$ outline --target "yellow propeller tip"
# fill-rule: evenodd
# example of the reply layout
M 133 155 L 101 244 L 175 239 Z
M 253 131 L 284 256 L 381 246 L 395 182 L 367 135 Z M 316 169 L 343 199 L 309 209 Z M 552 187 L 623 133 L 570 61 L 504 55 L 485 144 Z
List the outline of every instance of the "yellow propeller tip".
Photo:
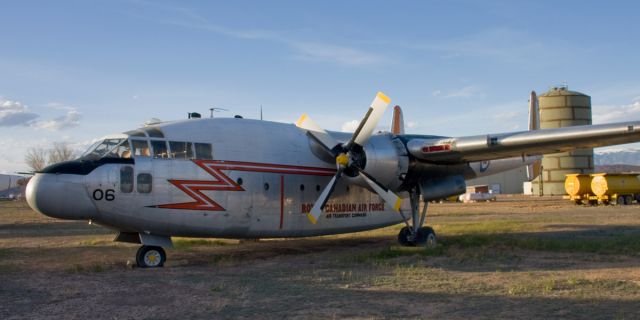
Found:
M 318 223 L 317 222 L 317 220 L 311 213 L 307 213 L 307 216 L 310 221 L 314 224 Z
M 302 124 L 306 119 L 307 118 L 307 114 L 302 114 L 298 120 L 297 119 L 296 126 L 300 127 Z
M 382 92 L 378 92 L 377 95 L 378 98 L 382 99 L 385 103 L 389 104 L 391 100 L 390 99 L 390 98 L 383 93 Z

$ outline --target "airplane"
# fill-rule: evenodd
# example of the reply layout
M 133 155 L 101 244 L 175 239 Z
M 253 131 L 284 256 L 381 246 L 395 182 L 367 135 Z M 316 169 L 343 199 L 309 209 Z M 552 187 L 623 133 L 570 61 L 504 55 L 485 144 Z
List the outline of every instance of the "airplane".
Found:
M 0 192 L 5 191 L 11 189 L 17 188 L 26 184 L 27 178 L 23 176 L 15 175 L 4 174 L 0 174 Z
M 530 103 L 529 131 L 454 137 L 430 135 L 404 134 L 400 108 L 395 108 L 393 132 L 374 132 L 390 101 L 386 95 L 379 92 L 354 133 L 326 131 L 305 114 L 293 124 L 240 118 L 191 118 L 177 121 L 147 123 L 144 127 L 122 133 L 105 136 L 88 149 L 79 159 L 52 165 L 35 174 L 27 185 L 26 196 L 30 207 L 45 215 L 61 219 L 84 220 L 118 231 L 115 241 L 141 244 L 136 254 L 136 265 L 145 268 L 162 267 L 166 260 L 165 248 L 172 248 L 171 237 L 260 238 L 292 238 L 347 233 L 374 229 L 404 223 L 397 237 L 402 246 L 435 246 L 437 241 L 435 230 L 425 225 L 429 201 L 464 193 L 467 179 L 488 175 L 524 166 L 534 168 L 544 154 L 640 141 L 640 121 L 546 129 L 539 129 L 537 103 Z M 425 203 L 420 210 L 420 198 Z

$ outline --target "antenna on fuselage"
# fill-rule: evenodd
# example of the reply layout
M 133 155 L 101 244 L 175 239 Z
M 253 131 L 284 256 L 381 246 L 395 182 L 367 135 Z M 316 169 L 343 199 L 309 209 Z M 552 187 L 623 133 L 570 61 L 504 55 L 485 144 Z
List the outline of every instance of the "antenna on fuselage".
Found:
M 210 118 L 214 118 L 213 117 L 214 112 L 226 111 L 230 111 L 228 109 L 213 107 L 208 109 L 211 111 Z

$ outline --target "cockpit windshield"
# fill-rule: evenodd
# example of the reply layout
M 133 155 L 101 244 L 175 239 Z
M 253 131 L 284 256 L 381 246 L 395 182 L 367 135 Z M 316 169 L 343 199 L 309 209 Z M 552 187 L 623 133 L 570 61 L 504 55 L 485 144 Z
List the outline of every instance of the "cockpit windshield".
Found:
M 110 158 L 131 158 L 131 153 L 128 139 L 105 139 L 95 143 L 86 151 L 82 154 L 81 158 L 98 159 L 107 157 Z

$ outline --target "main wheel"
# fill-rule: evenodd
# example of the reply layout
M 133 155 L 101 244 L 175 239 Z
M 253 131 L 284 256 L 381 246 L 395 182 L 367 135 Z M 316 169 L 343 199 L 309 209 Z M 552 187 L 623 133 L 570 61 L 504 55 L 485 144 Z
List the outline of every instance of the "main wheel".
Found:
M 415 246 L 415 244 L 412 238 L 411 230 L 408 227 L 404 226 L 400 231 L 398 235 L 398 241 L 400 245 L 405 246 Z
M 432 248 L 436 247 L 437 244 L 437 240 L 435 232 L 431 227 L 423 227 L 418 230 L 418 232 L 417 236 L 415 240 L 416 245 L 421 246 L 425 246 L 428 248 Z
M 138 250 L 136 256 L 136 262 L 139 268 L 151 268 L 162 267 L 166 260 L 166 253 L 162 247 L 153 246 L 149 246 L 143 245 Z
M 411 230 L 407 227 L 403 227 L 400 231 L 398 235 L 398 242 L 403 246 L 425 246 L 429 248 L 435 247 L 437 243 L 436 235 L 434 231 L 431 227 L 423 227 L 419 229 L 416 236 L 412 238 Z
M 630 195 L 628 195 L 624 197 L 624 204 L 627 205 L 631 205 L 633 202 L 633 197 Z

